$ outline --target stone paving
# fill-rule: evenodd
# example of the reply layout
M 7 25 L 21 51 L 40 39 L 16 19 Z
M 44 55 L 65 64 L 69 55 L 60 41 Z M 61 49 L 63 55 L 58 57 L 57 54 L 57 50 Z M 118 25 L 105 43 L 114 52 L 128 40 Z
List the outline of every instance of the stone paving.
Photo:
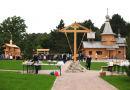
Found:
M 61 71 L 62 75 L 60 76 L 58 76 L 52 88 L 52 90 L 118 90 L 118 89 L 108 83 L 99 77 L 99 73 L 100 73 L 99 71 L 89 70 L 85 71 L 87 72 L 72 73 L 66 73 L 65 71 L 71 62 L 72 61 L 68 61 L 66 64 L 61 67 L 62 73 Z M 107 75 L 111 75 L 111 72 L 106 72 Z M 117 73 L 113 73 L 113 75 L 117 75 Z

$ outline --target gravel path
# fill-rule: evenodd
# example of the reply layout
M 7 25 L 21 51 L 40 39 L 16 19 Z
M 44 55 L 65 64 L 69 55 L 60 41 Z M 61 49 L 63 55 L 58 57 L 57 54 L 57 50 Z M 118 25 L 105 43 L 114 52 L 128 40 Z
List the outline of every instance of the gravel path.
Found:
M 99 77 L 99 73 L 100 73 L 99 71 L 87 70 L 86 72 L 74 73 L 66 73 L 65 71 L 69 65 L 70 65 L 71 61 L 68 61 L 66 64 L 61 67 L 62 72 L 61 73 L 62 75 L 57 77 L 57 78 L 52 88 L 52 90 L 118 90 L 118 89 L 108 83 Z M 111 72 L 106 72 L 107 75 L 111 75 Z M 115 75 L 118 73 L 113 73 L 113 75 Z

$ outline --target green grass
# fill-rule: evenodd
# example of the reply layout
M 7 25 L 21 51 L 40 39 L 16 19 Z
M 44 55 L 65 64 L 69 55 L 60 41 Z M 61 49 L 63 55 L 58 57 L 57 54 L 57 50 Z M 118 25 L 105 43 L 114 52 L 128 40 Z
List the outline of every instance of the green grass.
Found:
M 101 70 L 101 66 L 108 66 L 108 63 L 107 65 L 108 62 L 91 62 L 90 70 Z M 85 64 L 86 66 L 86 62 L 80 62 L 81 65 L 85 67 L 86 69 Z M 121 66 L 119 72 L 122 72 L 122 68 Z M 116 65 L 115 71 L 117 71 L 118 70 Z M 108 71 L 108 69 L 104 69 L 104 71 Z M 113 69 L 114 71 L 114 68 Z M 124 71 L 125 73 L 125 70 Z
M 23 70 L 23 66 L 21 65 L 22 63 L 22 59 L 21 61 L 17 60 L 0 60 L 0 69 L 11 70 Z
M 60 69 L 56 66 L 49 65 L 51 66 L 49 66 L 45 65 L 41 65 L 42 70 L 55 70 Z M 44 63 L 48 64 L 47 61 L 41 61 Z M 55 63 L 50 63 L 53 64 Z
M 51 90 L 51 89 L 56 78 L 56 76 L 54 75 L 46 75 L 30 74 L 20 74 L 20 72 L 3 71 L 0 71 L 0 90 Z
M 23 65 L 21 65 L 23 61 L 22 60 L 18 61 L 20 60 L 0 60 L 0 69 L 9 70 L 23 70 Z M 41 69 L 44 70 L 55 70 L 60 69 L 56 66 L 53 66 L 49 65 L 51 66 L 47 65 L 41 65 Z M 42 61 L 43 63 L 47 63 L 47 61 Z M 24 69 L 26 70 L 26 66 Z
M 101 70 L 101 66 L 107 66 L 107 62 L 91 62 L 90 70 Z M 81 65 L 85 67 L 86 69 L 85 64 L 86 66 L 86 62 L 80 62 Z M 104 68 L 104 70 L 105 70 L 105 69 Z
M 113 75 L 115 76 L 108 76 L 100 77 L 106 81 L 120 90 L 130 90 L 130 77 L 129 77 L 126 75 L 121 75 L 117 76 Z

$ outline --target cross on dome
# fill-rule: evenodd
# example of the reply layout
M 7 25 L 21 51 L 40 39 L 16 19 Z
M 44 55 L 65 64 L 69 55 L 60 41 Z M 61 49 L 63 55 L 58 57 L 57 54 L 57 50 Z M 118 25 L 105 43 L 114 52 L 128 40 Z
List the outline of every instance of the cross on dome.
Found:
M 107 12 L 106 19 L 108 19 L 109 21 L 108 9 L 107 7 Z

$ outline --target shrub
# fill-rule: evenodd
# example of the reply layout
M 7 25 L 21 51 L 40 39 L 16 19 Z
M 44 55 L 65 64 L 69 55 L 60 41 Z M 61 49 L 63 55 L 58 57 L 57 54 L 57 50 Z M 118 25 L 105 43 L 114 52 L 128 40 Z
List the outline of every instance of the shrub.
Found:
M 128 76 L 130 77 L 130 64 L 127 68 L 127 66 L 124 66 L 124 68 Z

